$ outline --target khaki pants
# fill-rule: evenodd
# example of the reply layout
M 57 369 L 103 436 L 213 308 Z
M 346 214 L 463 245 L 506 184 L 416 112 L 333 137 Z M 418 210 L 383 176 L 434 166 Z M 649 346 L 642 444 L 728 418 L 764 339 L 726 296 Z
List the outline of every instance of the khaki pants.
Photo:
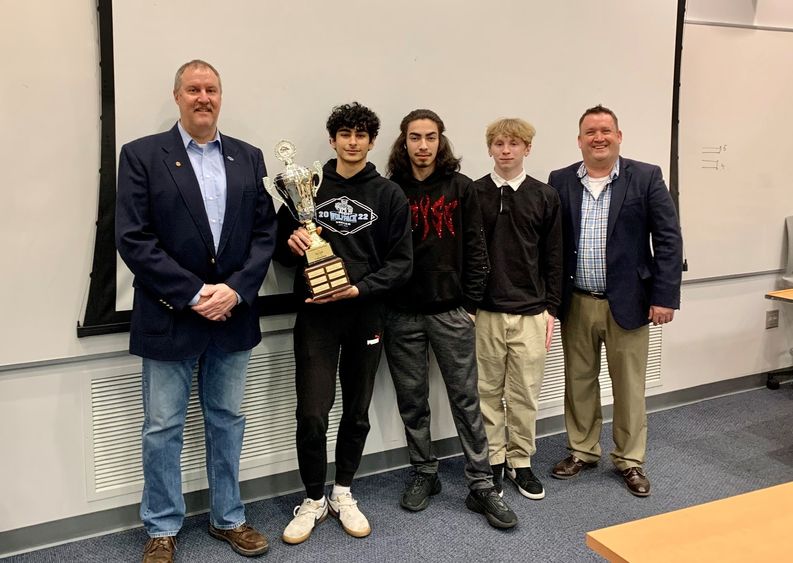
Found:
M 536 452 L 535 439 L 537 405 L 544 373 L 545 355 L 545 337 L 547 313 L 530 316 L 491 312 L 479 309 L 476 319 L 476 340 L 480 401 L 489 447 L 488 451 L 491 465 L 507 462 L 513 468 L 530 467 L 530 457 Z M 506 403 L 506 413 L 503 407 L 502 397 Z
M 601 345 L 605 344 L 614 400 L 613 433 L 615 448 L 611 455 L 613 462 L 619 470 L 643 465 L 647 440 L 647 429 L 644 393 L 649 342 L 649 325 L 633 330 L 622 329 L 613 318 L 607 301 L 574 292 L 567 318 L 561 328 L 565 367 L 565 419 L 569 450 L 578 458 L 587 462 L 596 462 L 601 455 L 600 438 L 602 423 L 599 381 Z

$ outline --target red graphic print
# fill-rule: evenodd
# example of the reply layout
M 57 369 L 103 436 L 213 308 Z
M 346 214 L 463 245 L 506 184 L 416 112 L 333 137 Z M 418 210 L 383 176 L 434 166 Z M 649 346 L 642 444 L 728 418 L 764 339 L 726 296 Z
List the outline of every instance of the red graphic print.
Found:
M 443 237 L 444 226 L 451 236 L 455 237 L 455 231 L 453 221 L 453 213 L 459 204 L 456 199 L 446 203 L 445 196 L 441 196 L 437 201 L 431 202 L 429 196 L 425 195 L 420 198 L 410 200 L 410 205 L 413 230 L 420 228 L 422 233 L 422 240 L 426 240 L 431 226 L 439 238 Z

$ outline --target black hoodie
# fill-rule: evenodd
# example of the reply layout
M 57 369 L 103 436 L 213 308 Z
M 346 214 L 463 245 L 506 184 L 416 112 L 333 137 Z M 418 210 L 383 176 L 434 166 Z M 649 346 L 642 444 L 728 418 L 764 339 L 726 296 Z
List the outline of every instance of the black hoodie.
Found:
M 412 238 L 414 261 L 413 273 L 408 283 L 390 294 L 389 301 L 398 309 L 426 314 L 432 314 L 447 311 L 463 305 L 472 314 L 484 295 L 489 269 L 487 250 L 477 196 L 472 180 L 457 172 L 442 172 L 437 170 L 421 182 L 412 176 L 393 178 L 405 192 L 411 209 Z
M 331 159 L 323 166 L 323 179 L 315 200 L 316 208 L 315 223 L 322 228 L 321 236 L 329 242 L 335 255 L 344 260 L 351 283 L 357 287 L 361 298 L 381 296 L 386 292 L 405 283 L 410 276 L 412 264 L 409 211 L 406 199 L 398 185 L 380 175 L 372 163 L 367 163 L 361 171 L 347 179 L 336 173 L 336 159 Z M 305 258 L 298 257 L 291 253 L 286 242 L 293 231 L 300 225 L 283 205 L 278 214 L 278 239 L 275 259 L 286 265 L 298 265 L 294 288 L 296 294 L 303 299 L 309 295 L 302 271 L 306 264 Z

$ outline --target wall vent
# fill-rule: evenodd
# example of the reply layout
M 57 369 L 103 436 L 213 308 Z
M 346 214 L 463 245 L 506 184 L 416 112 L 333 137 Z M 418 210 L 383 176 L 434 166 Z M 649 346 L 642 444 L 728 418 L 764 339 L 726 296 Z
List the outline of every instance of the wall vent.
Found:
M 136 363 L 133 368 L 93 373 L 87 387 L 89 410 L 86 436 L 88 456 L 88 496 L 92 501 L 141 491 L 142 487 L 140 432 L 143 419 L 141 400 L 141 383 L 140 364 Z M 243 410 L 246 417 L 246 427 L 240 466 L 245 469 L 297 459 L 294 444 L 296 399 L 294 391 L 294 362 L 292 349 L 264 353 L 258 346 L 250 360 Z M 182 458 L 183 482 L 204 480 L 203 422 L 197 397 L 197 386 L 194 375 L 193 389 L 188 409 Z M 552 349 L 546 359 L 546 370 L 539 403 L 541 409 L 563 404 L 564 390 L 563 358 L 558 322 Z M 647 388 L 661 385 L 661 360 L 662 328 L 650 326 L 650 346 L 647 375 Z M 341 391 L 337 382 L 337 399 L 330 415 L 329 428 L 329 452 L 331 456 L 341 414 Z M 602 397 L 611 397 L 611 385 L 604 349 L 600 380 Z
M 105 498 L 142 490 L 143 480 L 142 472 L 140 434 L 143 418 L 141 398 L 141 375 L 138 367 L 135 373 L 116 374 L 93 378 L 90 382 L 90 429 L 89 492 L 92 499 Z M 245 469 L 278 461 L 297 459 L 294 445 L 296 397 L 294 390 L 294 362 L 292 350 L 253 354 L 249 364 L 243 410 L 246 417 L 245 435 L 241 457 L 241 467 Z M 193 386 L 186 418 L 184 446 L 181 460 L 184 481 L 203 479 L 205 475 L 203 432 L 203 420 L 198 402 L 196 375 L 194 374 Z M 341 415 L 340 389 L 337 382 L 337 400 L 330 414 L 328 436 L 334 444 Z

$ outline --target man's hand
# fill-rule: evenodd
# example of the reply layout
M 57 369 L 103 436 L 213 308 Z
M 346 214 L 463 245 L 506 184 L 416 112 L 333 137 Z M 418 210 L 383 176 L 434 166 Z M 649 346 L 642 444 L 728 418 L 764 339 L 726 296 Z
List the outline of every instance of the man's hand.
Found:
M 359 291 L 357 287 L 353 285 L 345 290 L 326 296 L 314 299 L 310 298 L 306 299 L 305 303 L 322 304 L 358 297 Z
M 546 323 L 546 335 L 545 344 L 546 352 L 550 351 L 551 344 L 552 342 L 555 324 L 555 317 L 549 314 Z
M 671 322 L 674 316 L 674 310 L 675 309 L 652 305 L 649 311 L 648 318 L 652 323 L 654 325 L 659 325 Z
M 231 308 L 237 305 L 237 293 L 226 284 L 206 284 L 200 294 L 199 301 L 196 305 L 192 306 L 193 311 L 210 320 L 217 321 L 223 321 L 231 317 Z
M 293 232 L 287 241 L 287 243 L 292 253 L 298 256 L 304 256 L 306 250 L 311 246 L 311 238 L 308 232 L 304 227 L 300 227 Z M 317 227 L 316 230 L 317 235 L 321 233 L 322 227 Z

